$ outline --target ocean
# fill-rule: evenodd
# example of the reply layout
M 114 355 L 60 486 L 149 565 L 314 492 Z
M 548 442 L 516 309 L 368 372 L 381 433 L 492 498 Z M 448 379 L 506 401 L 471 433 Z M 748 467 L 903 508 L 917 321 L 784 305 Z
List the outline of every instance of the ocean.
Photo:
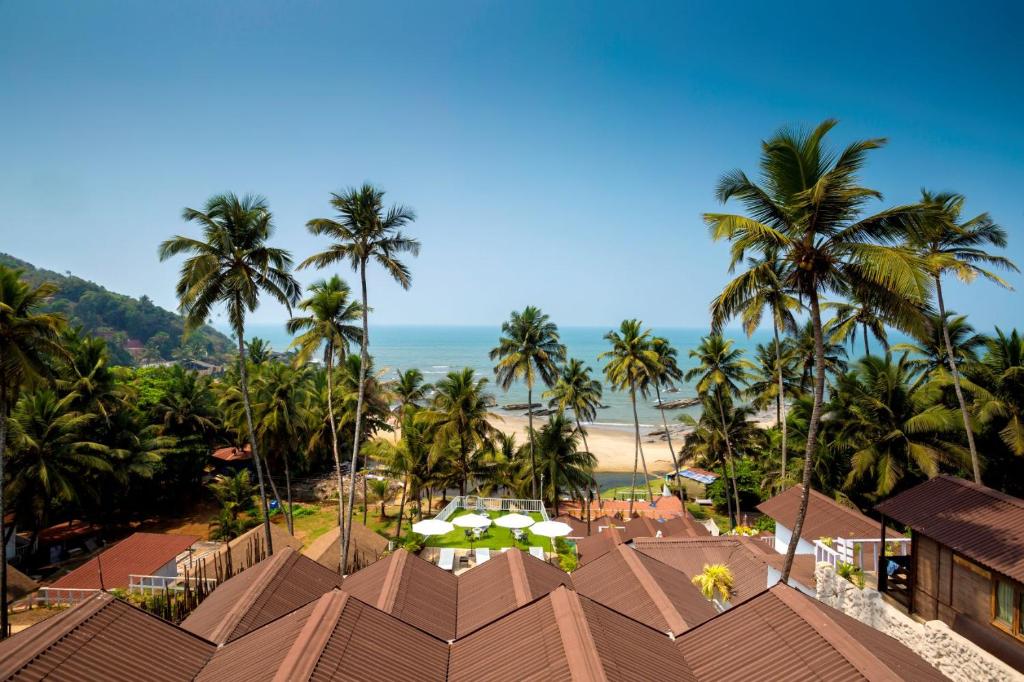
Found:
M 452 370 L 470 366 L 478 376 L 490 379 L 489 391 L 496 398 L 499 408 L 511 403 L 525 403 L 527 399 L 526 386 L 520 383 L 505 391 L 494 384 L 493 364 L 488 353 L 497 343 L 500 331 L 498 327 L 474 326 L 382 326 L 370 327 L 370 351 L 378 371 L 383 371 L 385 378 L 393 377 L 397 370 L 420 369 L 428 382 L 437 380 Z M 579 358 L 593 367 L 595 378 L 604 381 L 598 356 L 610 347 L 603 337 L 610 327 L 560 327 L 561 340 L 568 348 L 568 357 Z M 603 426 L 631 429 L 633 424 L 628 392 L 614 392 L 605 383 L 602 401 L 607 407 L 599 410 L 596 423 Z M 707 333 L 707 329 L 663 327 L 653 329 L 655 334 L 668 338 L 678 350 L 680 367 L 685 371 L 696 363 L 688 354 Z M 286 350 L 292 339 L 282 325 L 253 324 L 247 328 L 246 337 L 258 336 L 268 341 L 275 350 Z M 655 405 L 656 399 L 653 393 L 645 399 L 638 395 L 638 414 L 641 424 L 648 428 L 661 427 L 661 416 Z M 771 330 L 762 330 L 748 339 L 743 333 L 726 334 L 751 357 L 757 344 L 771 342 Z M 692 397 L 697 394 L 690 383 L 680 382 L 675 393 L 662 392 L 663 401 Z M 540 402 L 544 387 L 534 387 L 534 402 Z M 685 410 L 671 410 L 666 412 L 670 422 Z M 524 411 L 507 413 L 522 415 Z

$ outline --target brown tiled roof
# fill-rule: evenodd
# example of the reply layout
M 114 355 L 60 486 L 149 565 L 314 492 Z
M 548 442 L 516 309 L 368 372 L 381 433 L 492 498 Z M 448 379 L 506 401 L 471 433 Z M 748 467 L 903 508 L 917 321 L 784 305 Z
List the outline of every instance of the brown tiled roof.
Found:
M 787 586 L 780 584 L 686 632 L 675 641 L 700 680 L 775 681 L 830 680 L 945 680 L 944 676 L 901 643 Z
M 229 553 L 233 576 L 261 561 L 266 555 L 266 547 L 264 531 L 264 527 L 261 523 L 230 541 L 227 546 L 227 551 L 222 551 L 222 559 Z M 273 548 L 275 552 L 282 550 L 287 547 L 300 551 L 303 543 L 297 538 L 289 534 L 285 528 L 275 523 L 270 524 Z
M 633 547 L 638 551 L 684 573 L 690 579 L 703 571 L 704 566 L 710 564 L 726 564 L 732 573 L 734 586 L 733 604 L 758 594 L 766 588 L 768 577 L 768 564 L 757 550 L 747 546 L 744 538 L 720 536 L 701 538 L 665 539 L 636 539 Z
M 618 526 L 612 525 L 599 532 L 595 529 L 594 534 L 576 541 L 576 548 L 580 567 L 602 556 L 627 540 L 624 530 L 620 530 Z
M 448 682 L 486 682 L 494 680 L 650 680 L 653 674 L 675 680 L 694 680 L 686 660 L 667 636 L 561 586 L 546 596 L 455 642 L 451 648 L 448 672 Z
M 458 576 L 457 636 L 461 637 L 548 593 L 561 585 L 572 586 L 570 575 L 552 565 L 514 548 L 493 556 L 490 560 L 478 565 Z
M 571 527 L 572 531 L 568 537 L 573 538 L 579 538 L 588 536 L 587 527 L 587 522 L 569 514 L 561 514 L 553 520 L 565 523 Z
M 680 514 L 663 517 L 640 516 L 629 521 L 625 524 L 625 535 L 629 540 L 639 537 L 657 537 L 660 531 L 662 537 L 703 537 L 710 536 L 708 529 L 694 520 L 684 512 Z
M 211 454 L 212 457 L 225 462 L 234 462 L 247 461 L 252 459 L 252 455 L 251 446 L 247 444 L 242 448 L 232 446 L 224 447 L 214 450 Z
M 41 544 L 55 544 L 67 541 L 72 539 L 92 536 L 98 534 L 102 529 L 98 524 L 86 523 L 77 520 L 73 520 L 53 525 L 40 531 L 38 541 Z
M 102 586 L 106 589 L 120 588 L 125 589 L 129 587 L 129 575 L 151 575 L 196 542 L 198 538 L 192 536 L 154 533 L 136 533 L 108 548 L 79 567 L 55 581 L 51 587 L 86 589 L 101 589 L 100 570 L 102 569 Z
M 229 642 L 289 612 L 318 598 L 341 584 L 341 577 L 312 560 L 287 547 L 262 562 L 221 584 L 182 622 L 182 628 L 217 643 Z
M 214 645 L 190 634 L 169 623 L 118 600 L 106 593 L 98 593 L 76 607 L 35 625 L 0 643 L 0 679 L 97 680 L 134 682 L 139 680 L 162 681 L 192 680 L 213 653 Z
M 653 507 L 645 501 L 634 501 L 632 512 L 637 515 L 644 515 L 661 516 L 678 513 L 683 510 L 683 506 L 678 497 L 672 496 L 655 495 Z M 625 516 L 629 513 L 630 502 L 625 500 L 603 500 L 599 503 L 593 503 L 593 509 L 599 509 L 601 513 L 612 515 L 619 513 Z M 560 504 L 569 513 L 582 517 L 581 511 L 583 506 L 580 502 L 572 501 Z
M 811 488 L 807 512 L 801 534 L 801 538 L 809 542 L 813 542 L 823 537 L 834 538 L 874 538 L 880 536 L 880 523 L 856 510 L 841 504 Z M 792 530 L 798 514 L 803 487 L 798 484 L 757 506 L 759 511 Z M 892 537 L 898 537 L 899 533 L 888 529 L 886 533 Z
M 458 580 L 454 575 L 402 549 L 398 549 L 392 554 L 345 578 L 342 585 L 344 591 L 377 608 L 446 641 L 454 639 L 456 631 Z
M 1019 581 L 1024 581 L 1024 501 L 963 479 L 942 475 L 920 484 L 877 505 L 876 510 L 976 562 Z
M 685 574 L 626 545 L 619 546 L 573 573 L 573 583 L 579 593 L 662 632 L 669 632 L 676 635 L 714 616 L 718 611 L 692 584 Z
M 425 680 L 445 680 L 448 659 L 447 643 L 372 607 L 341 591 L 334 590 L 305 606 L 259 628 L 221 648 L 200 675 L 198 681 L 256 682 L 262 680 Z
M 12 565 L 7 565 L 7 571 L 8 603 L 18 600 L 39 588 L 39 584 L 34 580 L 20 571 Z
M 352 520 L 352 536 L 346 573 L 353 573 L 377 561 L 388 549 L 388 540 L 357 521 Z M 340 528 L 335 527 L 312 542 L 302 553 L 338 573 L 340 562 Z

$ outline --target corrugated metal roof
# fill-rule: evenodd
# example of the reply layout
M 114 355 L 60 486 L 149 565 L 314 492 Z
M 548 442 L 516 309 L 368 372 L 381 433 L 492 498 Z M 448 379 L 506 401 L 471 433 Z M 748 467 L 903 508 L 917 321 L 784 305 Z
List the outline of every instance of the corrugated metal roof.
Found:
M 79 605 L 0 642 L 0 679 L 33 680 L 101 680 L 135 682 L 140 680 L 163 681 L 191 681 L 214 652 L 214 645 L 190 634 L 169 623 L 118 600 L 106 593 L 99 593 Z
M 151 533 L 136 533 L 108 548 L 82 565 L 54 582 L 51 587 L 86 589 L 101 589 L 100 573 L 102 569 L 103 588 L 108 589 L 118 588 L 127 589 L 129 585 L 129 575 L 151 575 L 195 543 L 199 539 L 193 536 Z
M 183 628 L 218 643 L 231 641 L 287 613 L 316 599 L 342 584 L 341 577 L 314 561 L 286 547 L 265 560 L 218 586 L 182 623 Z
M 447 641 L 455 638 L 456 632 L 458 579 L 450 573 L 402 549 L 398 549 L 394 553 L 347 577 L 342 584 L 342 589 L 349 594 L 433 635 Z
M 694 680 L 685 659 L 664 634 L 579 595 L 565 587 L 559 587 L 546 596 L 455 642 L 451 648 L 448 672 L 448 682 L 506 680 L 648 680 L 654 676 L 680 680 Z
M 733 575 L 734 593 L 731 603 L 735 604 L 762 592 L 767 587 L 768 573 L 768 564 L 759 552 L 747 546 L 744 538 L 719 536 L 721 537 L 671 539 L 638 539 L 633 543 L 636 550 L 681 572 L 691 579 L 702 571 L 706 564 L 726 564 Z
M 935 540 L 976 562 L 1016 580 L 1024 582 L 1024 501 L 963 479 L 942 475 L 920 484 L 877 505 L 876 511 L 910 527 L 915 531 Z
M 809 542 L 813 542 L 823 537 L 834 538 L 874 538 L 880 536 L 880 523 L 856 510 L 841 504 L 811 488 L 807 512 L 801 533 L 801 537 Z M 794 528 L 800 505 L 803 486 L 798 484 L 760 504 L 757 509 L 791 530 Z M 888 530 L 887 534 L 894 538 L 900 536 L 896 531 Z
M 457 636 L 461 637 L 552 591 L 562 585 L 572 586 L 572 580 L 568 574 L 556 567 L 519 550 L 514 548 L 502 553 L 460 575 L 458 579 Z
M 620 544 L 642 537 L 657 537 L 660 531 L 662 537 L 710 537 L 709 531 L 686 514 L 681 514 L 666 516 L 640 516 L 625 522 L 610 518 L 606 523 L 610 525 L 601 530 L 605 523 L 592 522 L 593 534 L 577 541 L 577 552 L 581 566 L 600 558 Z
M 941 673 L 899 642 L 789 587 L 780 584 L 686 632 L 675 641 L 700 680 L 775 681 L 827 680 L 840 682 L 850 680 L 945 680 Z
M 717 612 L 713 605 L 693 586 L 685 574 L 626 545 L 622 545 L 573 572 L 573 583 L 580 594 L 658 630 L 676 635 L 714 616 Z

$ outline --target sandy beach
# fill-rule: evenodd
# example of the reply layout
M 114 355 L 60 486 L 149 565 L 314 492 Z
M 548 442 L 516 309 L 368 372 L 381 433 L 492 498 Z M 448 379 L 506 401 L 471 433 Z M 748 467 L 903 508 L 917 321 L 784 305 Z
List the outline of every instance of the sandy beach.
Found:
M 629 429 L 596 425 L 587 426 L 587 442 L 592 453 L 598 458 L 597 472 L 617 472 L 632 471 L 634 462 L 635 442 L 633 431 Z M 673 467 L 671 455 L 666 440 L 642 434 L 642 445 L 649 472 L 653 474 L 671 471 Z M 515 433 L 519 442 L 525 442 L 528 422 L 527 417 L 503 415 L 492 420 L 493 426 L 507 433 Z M 682 437 L 673 433 L 673 447 L 678 448 L 682 443 Z M 534 425 L 537 429 L 546 421 L 546 417 L 535 417 Z

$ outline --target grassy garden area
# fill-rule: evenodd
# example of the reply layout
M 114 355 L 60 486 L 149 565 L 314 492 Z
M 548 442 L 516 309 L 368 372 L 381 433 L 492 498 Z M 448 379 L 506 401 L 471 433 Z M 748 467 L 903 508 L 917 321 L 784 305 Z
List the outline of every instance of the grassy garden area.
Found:
M 541 546 L 547 551 L 551 551 L 551 538 L 529 534 L 529 529 L 525 529 L 526 541 L 517 543 L 513 537 L 512 530 L 497 526 L 492 523 L 485 531 L 482 538 L 470 540 L 466 535 L 465 531 L 471 529 L 464 529 L 457 527 L 448 534 L 440 536 L 430 536 L 426 538 L 425 546 L 442 548 L 447 547 L 464 548 L 468 547 L 498 549 L 512 547 L 517 547 L 528 550 L 530 546 Z M 470 510 L 459 510 L 450 517 L 449 521 L 466 514 L 475 513 Z M 503 515 L 503 512 L 484 512 L 483 515 L 494 520 Z M 527 514 L 536 521 L 544 520 L 539 513 Z

